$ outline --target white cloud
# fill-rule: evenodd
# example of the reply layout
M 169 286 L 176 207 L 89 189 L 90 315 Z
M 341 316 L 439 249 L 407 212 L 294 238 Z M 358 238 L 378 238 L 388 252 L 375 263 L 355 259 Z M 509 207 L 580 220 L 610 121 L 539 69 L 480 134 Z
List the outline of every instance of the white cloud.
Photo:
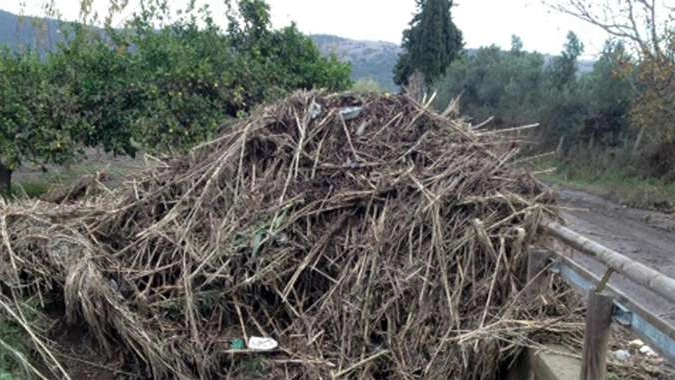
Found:
M 512 33 L 518 35 L 523 39 L 526 49 L 555 54 L 561 51 L 568 30 L 574 30 L 586 45 L 586 55 L 594 55 L 601 51 L 607 36 L 602 30 L 569 16 L 552 11 L 539 0 L 457 0 L 453 11 L 454 21 L 463 32 L 467 46 L 472 48 L 489 45 L 493 43 L 506 48 L 510 46 Z M 402 32 L 407 26 L 415 10 L 415 0 L 269 0 L 272 7 L 275 25 L 286 25 L 292 20 L 296 21 L 301 30 L 307 33 L 322 33 L 333 34 L 356 39 L 379 40 L 400 43 Z

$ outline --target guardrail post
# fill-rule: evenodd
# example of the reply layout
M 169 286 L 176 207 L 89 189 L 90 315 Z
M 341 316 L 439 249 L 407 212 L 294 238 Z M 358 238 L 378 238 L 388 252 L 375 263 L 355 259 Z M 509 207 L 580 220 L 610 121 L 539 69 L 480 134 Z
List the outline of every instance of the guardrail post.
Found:
M 598 380 L 607 378 L 607 361 L 608 343 L 612 318 L 613 304 L 613 298 L 609 296 L 597 293 L 595 289 L 591 289 L 588 296 L 587 305 L 584 344 L 582 360 L 581 380 Z

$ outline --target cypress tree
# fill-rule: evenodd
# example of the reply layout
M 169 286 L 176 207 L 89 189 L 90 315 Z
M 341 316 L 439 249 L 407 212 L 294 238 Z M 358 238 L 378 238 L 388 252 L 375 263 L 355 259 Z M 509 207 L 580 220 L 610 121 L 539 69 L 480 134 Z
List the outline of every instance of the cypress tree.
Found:
M 453 5 L 452 0 L 417 0 L 418 11 L 410 22 L 410 27 L 404 31 L 402 47 L 404 51 L 400 56 L 394 71 L 395 84 L 406 85 L 409 77 L 414 71 L 420 71 L 425 77 L 428 84 L 435 79 L 445 74 L 446 69 L 459 55 L 463 48 L 462 33 L 452 21 L 451 9 Z

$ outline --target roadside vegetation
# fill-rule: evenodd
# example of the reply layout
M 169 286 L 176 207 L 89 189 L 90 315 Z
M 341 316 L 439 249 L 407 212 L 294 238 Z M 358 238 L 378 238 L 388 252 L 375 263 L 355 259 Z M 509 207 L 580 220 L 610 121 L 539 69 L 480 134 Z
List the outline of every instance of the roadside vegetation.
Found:
M 530 143 L 529 154 L 553 152 L 558 159 L 546 163 L 559 169 L 549 179 L 606 195 L 625 204 L 670 210 L 675 201 L 675 121 L 675 27 L 672 23 L 672 10 L 661 7 L 654 1 L 628 1 L 617 7 L 614 2 L 595 2 L 579 0 L 549 1 L 552 7 L 580 18 L 606 30 L 611 37 L 590 73 L 579 73 L 578 60 L 584 52 L 583 38 L 570 31 L 559 56 L 547 61 L 542 54 L 523 51 L 521 38 L 513 35 L 511 50 L 505 51 L 495 46 L 481 48 L 473 55 L 464 54 L 450 64 L 443 75 L 432 76 L 431 89 L 438 91 L 437 106 L 441 109 L 459 94 L 462 113 L 470 117 L 475 125 L 491 120 L 485 127 L 495 129 L 516 127 L 533 123 L 541 125 L 526 136 Z M 631 15 L 642 22 L 631 22 Z
M 616 161 L 616 156 L 610 153 L 597 154 L 597 152 L 582 151 L 573 159 L 548 158 L 540 160 L 535 166 L 537 170 L 541 170 L 540 178 L 550 184 L 594 194 L 628 207 L 667 212 L 673 212 L 675 203 L 675 183 L 661 178 L 645 177 L 639 173 L 640 168 L 629 162 Z

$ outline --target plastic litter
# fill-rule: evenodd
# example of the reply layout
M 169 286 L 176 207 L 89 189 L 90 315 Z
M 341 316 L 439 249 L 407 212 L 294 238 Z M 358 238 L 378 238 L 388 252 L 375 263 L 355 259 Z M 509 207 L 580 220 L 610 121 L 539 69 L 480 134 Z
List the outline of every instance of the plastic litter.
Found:
M 231 342 L 231 349 L 236 350 L 242 350 L 246 349 L 246 345 L 243 339 L 237 339 Z
M 636 340 L 633 340 L 628 343 L 629 347 L 633 348 L 638 349 L 645 345 L 643 341 L 639 339 L 634 339 Z
M 343 119 L 346 121 L 352 120 L 358 118 L 361 114 L 363 110 L 363 107 L 345 107 L 340 110 L 340 113 Z
M 322 106 L 319 104 L 315 102 L 312 102 L 310 110 L 311 114 L 311 119 L 315 119 L 321 115 L 323 111 Z
M 649 357 L 657 357 L 658 355 L 652 348 L 646 345 L 643 345 L 639 350 L 640 353 Z
M 250 337 L 248 343 L 248 349 L 256 351 L 270 351 L 278 348 L 278 342 L 272 338 L 258 337 Z
M 627 350 L 617 350 L 612 353 L 615 358 L 619 361 L 623 362 L 628 361 L 631 357 L 632 356 L 630 352 Z

